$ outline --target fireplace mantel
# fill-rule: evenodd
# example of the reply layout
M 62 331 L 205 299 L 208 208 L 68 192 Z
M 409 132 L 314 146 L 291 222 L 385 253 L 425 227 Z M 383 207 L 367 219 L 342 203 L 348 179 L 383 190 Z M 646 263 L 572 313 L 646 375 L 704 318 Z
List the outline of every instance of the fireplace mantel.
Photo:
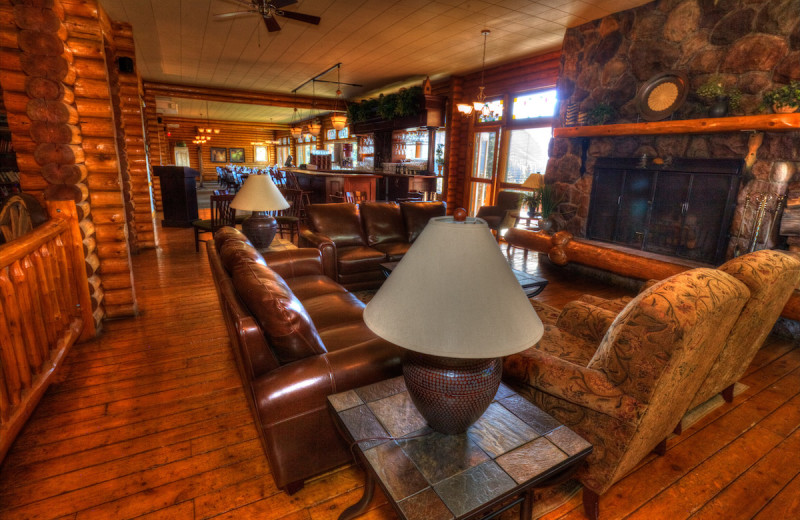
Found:
M 742 131 L 800 131 L 800 113 L 770 114 L 732 117 L 677 120 L 654 122 L 554 128 L 554 137 L 601 137 L 637 135 L 695 134 L 706 133 L 716 133 Z

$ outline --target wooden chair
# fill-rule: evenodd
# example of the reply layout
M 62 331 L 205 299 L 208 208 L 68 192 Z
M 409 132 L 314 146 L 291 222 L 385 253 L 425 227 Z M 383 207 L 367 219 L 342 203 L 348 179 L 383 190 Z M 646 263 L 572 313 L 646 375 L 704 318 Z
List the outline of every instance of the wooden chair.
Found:
M 236 210 L 230 207 L 231 202 L 234 198 L 234 194 L 223 194 L 219 195 L 210 195 L 211 219 L 199 219 L 192 222 L 195 238 L 195 246 L 197 253 L 199 251 L 200 233 L 214 233 L 222 227 L 227 226 L 235 227 L 236 221 Z
M 286 170 L 285 172 L 286 178 L 286 187 L 291 189 L 300 191 L 300 198 L 297 211 L 297 215 L 301 221 L 306 222 L 307 220 L 307 216 L 306 207 L 311 204 L 310 197 L 312 192 L 310 191 L 303 190 L 294 172 Z
M 346 202 L 356 204 L 367 201 L 367 193 L 359 191 L 351 192 L 347 191 L 349 192 L 345 192 L 345 198 Z
M 340 191 L 335 194 L 328 195 L 331 203 L 342 203 L 346 202 L 345 196 Z
M 299 207 L 302 194 L 301 190 L 287 188 L 283 188 L 281 191 L 286 201 L 290 204 L 289 208 L 278 212 L 274 217 L 278 224 L 278 231 L 282 239 L 285 231 L 290 232 L 290 241 L 294 242 L 295 233 L 299 238 L 300 230 L 299 223 L 300 225 Z

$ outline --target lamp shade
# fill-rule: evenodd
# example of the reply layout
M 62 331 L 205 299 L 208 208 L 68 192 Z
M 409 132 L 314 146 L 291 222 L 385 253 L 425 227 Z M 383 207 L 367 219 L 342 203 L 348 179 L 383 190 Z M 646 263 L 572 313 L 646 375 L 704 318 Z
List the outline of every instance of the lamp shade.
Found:
M 336 114 L 331 115 L 331 122 L 334 129 L 338 130 L 342 130 L 346 126 L 347 120 L 347 116 L 339 113 L 334 113 Z
M 418 353 L 452 358 L 473 359 L 501 357 L 522 351 L 534 345 L 543 334 L 543 326 L 492 235 L 485 221 L 468 217 L 465 222 L 455 222 L 451 216 L 431 219 L 420 235 L 364 310 L 364 322 L 375 333 L 390 342 Z
M 459 112 L 465 115 L 468 115 L 472 113 L 473 109 L 473 108 L 472 104 L 466 103 L 460 103 L 456 105 Z
M 249 175 L 242 187 L 237 193 L 231 203 L 231 207 L 238 210 L 249 211 L 271 211 L 285 209 L 290 206 L 272 180 L 268 175 Z
M 544 185 L 544 176 L 540 173 L 535 173 L 528 176 L 528 177 L 522 185 L 525 188 L 532 190 L 540 188 Z

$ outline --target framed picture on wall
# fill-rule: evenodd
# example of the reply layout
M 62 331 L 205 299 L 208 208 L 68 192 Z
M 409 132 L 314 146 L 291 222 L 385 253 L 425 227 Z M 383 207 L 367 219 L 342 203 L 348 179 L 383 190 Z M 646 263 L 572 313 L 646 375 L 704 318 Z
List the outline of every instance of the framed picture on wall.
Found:
M 210 150 L 211 158 L 211 162 L 222 163 L 227 162 L 227 148 L 221 148 L 211 147 Z
M 229 148 L 229 159 L 231 163 L 241 163 L 245 162 L 245 152 L 244 148 Z

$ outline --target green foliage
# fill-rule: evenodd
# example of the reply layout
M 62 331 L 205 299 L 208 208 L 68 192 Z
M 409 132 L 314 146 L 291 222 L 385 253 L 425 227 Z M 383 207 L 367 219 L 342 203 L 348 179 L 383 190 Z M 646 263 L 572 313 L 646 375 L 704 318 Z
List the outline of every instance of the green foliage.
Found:
M 722 77 L 718 74 L 714 74 L 707 79 L 707 81 L 697 88 L 696 92 L 697 96 L 708 102 L 714 101 L 718 97 L 722 97 L 726 96 L 728 91 L 724 85 Z
M 440 166 L 444 165 L 444 144 L 439 144 L 436 149 L 435 156 L 435 160 L 436 164 Z
M 348 119 L 352 122 L 362 122 L 377 117 L 387 120 L 395 119 L 401 117 L 418 115 L 423 109 L 422 87 L 411 87 L 400 92 L 386 95 L 380 95 L 378 99 L 368 99 L 358 103 L 352 103 L 348 105 Z
M 541 193 L 539 189 L 523 194 L 522 199 L 522 207 L 527 206 L 529 215 L 535 213 L 538 209 L 541 202 Z
M 595 107 L 588 111 L 587 118 L 587 124 L 592 126 L 597 125 L 602 125 L 614 118 L 616 113 L 613 107 L 609 104 L 605 102 L 600 102 Z
M 563 201 L 563 197 L 559 196 L 556 190 L 555 185 L 551 184 L 545 184 L 537 190 L 540 194 L 541 214 L 543 218 L 549 218 L 551 215 Z
M 763 98 L 762 104 L 764 108 L 779 107 L 784 107 L 800 106 L 800 81 L 792 81 L 791 83 L 774 89 L 763 94 Z

